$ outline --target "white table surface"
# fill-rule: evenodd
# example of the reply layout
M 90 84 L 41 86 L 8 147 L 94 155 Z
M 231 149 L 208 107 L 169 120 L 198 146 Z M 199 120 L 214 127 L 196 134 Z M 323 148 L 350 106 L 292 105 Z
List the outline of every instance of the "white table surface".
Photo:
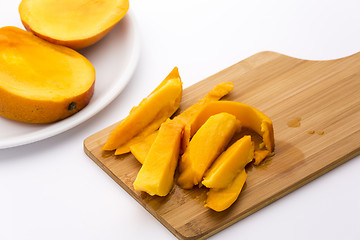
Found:
M 84 239 L 176 239 L 173 235 L 131 197 L 90 159 L 83 153 L 83 140 L 90 135 L 125 117 L 132 106 L 137 105 L 167 74 L 174 66 L 178 66 L 185 88 L 259 51 L 270 50 L 301 58 L 318 60 L 339 58 L 358 52 L 360 48 L 360 0 L 283 1 L 249 0 L 242 1 L 186 0 L 180 1 L 158 0 L 136 0 L 130 2 L 130 8 L 136 19 L 140 33 L 141 55 L 136 71 L 126 88 L 113 102 L 91 119 L 72 129 L 56 136 L 31 144 L 0 150 L 0 239 L 30 240 L 61 239 L 73 240 Z M 214 239 L 360 239 L 360 155 L 255 213 L 211 237 Z M 7 0 L 0 0 L 0 11 L 6 4 Z M 6 17 L 2 10 L 1 18 Z

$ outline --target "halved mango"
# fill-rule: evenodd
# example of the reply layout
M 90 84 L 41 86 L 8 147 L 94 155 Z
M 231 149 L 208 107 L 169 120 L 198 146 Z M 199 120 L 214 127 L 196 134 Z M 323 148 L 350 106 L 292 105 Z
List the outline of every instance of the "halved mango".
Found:
M 151 94 L 140 102 L 140 104 L 132 109 L 127 117 L 119 123 L 117 127 L 112 131 L 107 141 L 101 150 L 114 150 L 123 146 L 124 145 L 129 146 L 128 142 L 130 141 L 139 134 L 144 137 L 152 133 L 159 128 L 161 124 L 173 114 L 179 107 L 182 95 L 182 83 L 176 66 L 169 75 Z
M 208 191 L 207 196 L 205 207 L 208 207 L 218 212 L 223 211 L 230 207 L 237 199 L 243 187 L 247 177 L 247 174 L 244 168 L 235 178 L 231 184 L 226 188 L 218 189 L 213 188 Z
M 43 40 L 24 30 L 14 27 L 4 27 L 0 29 L 0 115 L 7 118 L 19 121 L 31 123 L 47 123 L 54 122 L 72 115 L 84 108 L 89 102 L 93 94 L 95 79 L 95 70 L 93 66 L 87 59 L 77 52 L 69 48 L 53 44 Z
M 19 11 L 22 22 L 26 29 L 32 32 L 36 35 L 50 42 L 70 47 L 76 49 L 84 48 L 93 44 L 105 36 L 124 16 L 129 9 L 129 0 L 39 0 L 22 0 L 19 6 Z
M 220 154 L 224 150 L 236 131 L 240 129 L 240 124 L 236 117 L 227 113 L 220 113 L 210 117 L 200 128 L 193 137 L 190 142 L 188 147 L 182 157 L 179 164 L 179 170 L 180 174 L 177 181 L 180 186 L 185 189 L 189 189 L 201 182 L 205 171 L 209 168 L 212 163 Z
M 229 101 L 218 101 L 207 103 L 201 110 L 201 111 L 193 121 L 189 125 L 185 127 L 185 131 L 190 131 L 190 136 L 193 136 L 198 129 L 203 125 L 210 116 L 223 112 L 226 112 L 235 116 L 241 123 L 243 127 L 249 128 L 253 130 L 262 136 L 264 144 L 267 150 L 271 153 L 274 151 L 274 134 L 273 127 L 271 119 L 267 117 L 264 113 L 249 105 L 237 102 Z
M 178 162 L 181 138 L 184 125 L 172 121 L 168 121 L 163 123 L 160 128 L 156 138 L 134 182 L 134 188 L 140 191 L 144 191 L 151 195 L 166 196 L 172 188 L 175 170 Z
M 230 92 L 234 87 L 233 82 L 227 82 L 225 83 L 221 83 L 217 85 L 205 96 L 196 103 L 188 108 L 180 114 L 174 117 L 173 121 L 178 121 L 178 122 L 186 124 L 190 122 L 192 118 L 195 118 L 202 106 L 209 102 L 218 100 Z M 155 138 L 153 134 L 151 134 L 146 137 L 144 137 L 147 133 L 143 133 L 132 139 L 127 144 L 120 148 L 116 149 L 115 155 L 124 153 L 128 152 L 128 147 L 132 153 L 140 163 L 143 163 L 147 154 Z M 185 149 L 182 143 L 181 153 L 183 148 Z M 189 136 L 183 136 L 184 138 Z M 186 142 L 187 145 L 187 141 L 181 141 Z M 156 135 L 156 131 L 154 134 Z
M 234 143 L 219 156 L 212 165 L 206 172 L 203 179 L 202 184 L 208 188 L 225 188 L 229 186 L 234 179 L 244 168 L 249 162 L 251 162 L 254 156 L 254 145 L 251 140 L 251 136 L 247 135 L 238 140 Z

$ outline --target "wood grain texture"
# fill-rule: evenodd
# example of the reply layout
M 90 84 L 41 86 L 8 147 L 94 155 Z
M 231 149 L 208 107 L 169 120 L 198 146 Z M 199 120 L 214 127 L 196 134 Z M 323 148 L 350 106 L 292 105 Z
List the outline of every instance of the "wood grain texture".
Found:
M 352 158 L 360 153 L 360 53 L 341 59 L 328 61 L 310 61 L 293 58 L 273 52 L 260 52 L 184 90 L 181 109 L 185 109 L 202 97 L 218 83 L 232 81 L 236 88 L 224 99 L 246 103 L 265 113 L 273 121 L 275 134 L 275 155 L 259 167 L 249 167 L 246 185 L 237 201 L 226 211 L 218 213 L 203 207 L 207 191 L 203 188 L 195 188 L 191 190 L 184 190 L 175 185 L 167 197 L 152 197 L 144 193 L 135 191 L 132 184 L 141 166 L 131 154 L 117 156 L 100 150 L 115 124 L 88 137 L 84 142 L 84 151 L 93 160 L 134 198 L 179 239 L 204 239 L 238 221 Z M 290 127 L 286 124 L 297 117 L 301 117 L 300 126 L 295 128 Z M 316 131 L 324 131 L 324 135 L 319 135 Z M 314 134 L 308 133 L 314 129 Z

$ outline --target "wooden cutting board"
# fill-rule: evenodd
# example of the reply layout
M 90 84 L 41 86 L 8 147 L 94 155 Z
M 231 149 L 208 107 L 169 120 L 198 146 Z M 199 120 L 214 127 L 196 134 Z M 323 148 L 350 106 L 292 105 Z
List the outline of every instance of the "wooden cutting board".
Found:
M 275 133 L 275 155 L 258 167 L 249 167 L 246 185 L 236 202 L 226 211 L 218 213 L 203 207 L 207 191 L 203 188 L 195 188 L 191 190 L 184 190 L 175 185 L 167 197 L 152 197 L 139 191 L 135 191 L 132 184 L 141 166 L 131 154 L 116 156 L 100 150 L 115 124 L 88 137 L 84 142 L 84 148 L 87 155 L 93 160 L 135 199 L 179 239 L 201 239 L 206 238 L 238 221 L 352 158 L 360 153 L 360 53 L 341 59 L 328 61 L 310 61 L 293 58 L 273 52 L 260 52 L 184 90 L 181 110 L 185 109 L 202 97 L 218 83 L 232 81 L 236 87 L 225 99 L 246 103 L 265 113 L 273 121 Z M 300 127 L 289 127 L 288 122 L 301 117 Z M 312 135 L 309 131 L 316 131 Z

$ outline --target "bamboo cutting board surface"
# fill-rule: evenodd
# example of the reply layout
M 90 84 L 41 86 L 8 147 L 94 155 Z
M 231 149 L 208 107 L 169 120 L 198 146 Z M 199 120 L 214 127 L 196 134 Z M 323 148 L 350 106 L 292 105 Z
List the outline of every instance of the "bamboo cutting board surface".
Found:
M 184 90 L 180 112 L 201 98 L 218 83 L 232 81 L 236 88 L 224 99 L 246 103 L 260 110 L 273 120 L 275 135 L 275 155 L 264 162 L 261 166 L 248 168 L 248 176 L 246 184 L 237 201 L 228 209 L 219 213 L 203 207 L 206 196 L 206 189 L 197 187 L 192 190 L 184 190 L 175 185 L 167 197 L 153 197 L 135 190 L 132 185 L 141 166 L 131 154 L 116 156 L 101 150 L 110 132 L 117 124 L 108 127 L 88 137 L 84 142 L 84 151 L 93 160 L 135 199 L 179 239 L 202 239 L 208 237 L 238 221 L 352 158 L 360 153 L 360 53 L 341 59 L 328 61 L 310 61 L 293 58 L 273 52 L 260 52 Z M 300 127 L 289 127 L 288 122 L 300 117 Z M 316 133 L 310 134 L 311 129 Z M 316 132 L 323 131 L 322 135 Z

